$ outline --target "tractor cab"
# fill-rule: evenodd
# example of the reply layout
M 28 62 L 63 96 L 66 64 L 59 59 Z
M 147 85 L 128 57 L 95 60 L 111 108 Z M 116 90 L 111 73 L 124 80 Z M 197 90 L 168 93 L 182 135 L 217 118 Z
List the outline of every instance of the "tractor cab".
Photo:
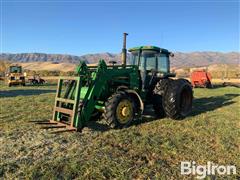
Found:
M 10 66 L 9 69 L 9 73 L 22 73 L 22 67 L 20 66 Z
M 149 86 L 153 85 L 155 81 L 159 80 L 161 78 L 172 77 L 176 76 L 174 74 L 170 73 L 170 65 L 169 56 L 173 56 L 173 53 L 169 52 L 168 50 L 164 49 L 154 46 L 139 46 L 141 47 L 137 47 L 129 49 L 130 55 L 130 63 L 131 65 L 135 65 L 139 67 L 139 69 L 142 81 L 142 84 L 144 84 L 143 89 L 145 89 L 149 88 Z
M 14 65 L 13 65 L 9 67 L 7 75 L 8 77 L 8 85 L 9 87 L 13 85 L 21 85 L 25 86 L 25 77 L 22 71 L 22 66 Z

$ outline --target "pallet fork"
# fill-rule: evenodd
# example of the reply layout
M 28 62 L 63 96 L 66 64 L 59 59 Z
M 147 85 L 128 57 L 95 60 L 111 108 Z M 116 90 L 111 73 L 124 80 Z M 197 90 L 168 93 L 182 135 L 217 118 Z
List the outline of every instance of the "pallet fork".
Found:
M 52 120 L 48 121 L 51 123 L 57 123 L 57 126 L 62 127 L 66 126 L 65 127 L 66 129 L 70 131 L 77 130 L 76 123 L 78 121 L 77 110 L 80 98 L 81 88 L 81 86 L 80 77 L 60 77 L 58 82 L 58 86 L 56 95 L 55 99 L 55 103 L 53 111 L 53 115 Z M 72 91 L 72 93 L 74 93 L 73 99 L 71 99 L 67 96 L 61 97 L 63 93 L 63 81 L 65 80 L 70 80 L 71 83 L 69 87 L 68 91 Z M 65 121 L 61 119 L 64 118 L 64 115 L 68 117 L 68 122 L 67 120 Z
M 101 94 L 104 87 L 103 84 L 107 81 L 105 70 L 107 70 L 106 63 L 102 60 L 100 60 L 99 65 L 95 67 L 94 71 L 90 72 L 85 62 L 81 62 L 77 70 L 79 76 L 75 77 L 59 77 L 56 95 L 55 100 L 55 104 L 54 106 L 52 119 L 46 122 L 37 122 L 37 124 L 45 125 L 49 125 L 42 128 L 46 129 L 61 128 L 65 128 L 65 131 L 81 131 L 85 124 L 91 117 L 96 105 L 98 106 L 97 99 Z M 64 81 L 69 81 L 65 91 L 63 90 L 64 86 Z
M 58 81 L 57 89 L 54 106 L 52 119 L 48 121 L 35 121 L 36 124 L 43 125 L 42 129 L 56 129 L 60 128 L 61 130 L 56 131 L 53 133 L 57 133 L 71 131 L 76 131 L 80 129 L 78 126 L 79 116 L 77 115 L 78 111 L 78 107 L 80 99 L 81 87 L 81 77 L 72 77 L 68 76 L 70 77 L 60 77 Z M 67 88 L 65 91 L 63 90 L 64 86 L 64 82 L 68 82 Z

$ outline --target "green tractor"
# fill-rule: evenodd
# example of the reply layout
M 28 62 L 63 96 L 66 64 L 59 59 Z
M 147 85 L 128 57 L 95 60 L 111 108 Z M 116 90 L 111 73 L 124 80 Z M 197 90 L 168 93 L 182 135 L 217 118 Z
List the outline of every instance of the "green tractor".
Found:
M 122 55 L 122 65 L 118 65 L 113 60 L 108 66 L 104 60 L 100 60 L 97 66 L 88 66 L 82 60 L 77 68 L 75 77 L 60 77 L 59 79 L 54 108 L 53 117 L 49 124 L 55 125 L 60 128 L 66 127 L 69 130 L 76 130 L 81 131 L 82 129 L 90 119 L 95 119 L 103 116 L 106 120 L 111 128 L 121 128 L 129 126 L 135 120 L 141 119 L 142 113 L 147 105 L 152 105 L 156 115 L 159 118 L 168 117 L 174 119 L 181 119 L 187 116 L 191 110 L 193 98 L 193 92 L 190 82 L 184 79 L 172 79 L 176 75 L 170 72 L 170 66 L 169 57 L 174 56 L 168 50 L 153 46 L 142 46 L 129 49 L 130 55 L 130 63 L 126 63 L 127 58 L 126 39 L 127 33 L 124 33 Z M 64 89 L 64 81 L 68 81 L 67 87 Z

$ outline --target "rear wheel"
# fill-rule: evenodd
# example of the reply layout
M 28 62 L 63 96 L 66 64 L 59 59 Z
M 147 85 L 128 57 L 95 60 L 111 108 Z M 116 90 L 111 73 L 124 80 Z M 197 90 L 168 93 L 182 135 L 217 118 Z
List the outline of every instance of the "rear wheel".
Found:
M 168 88 L 163 98 L 163 105 L 165 112 L 167 116 L 173 119 L 181 119 L 187 116 L 191 111 L 192 107 L 193 93 L 191 85 L 187 80 L 183 79 L 177 79 L 179 80 L 174 80 L 169 83 Z
M 34 85 L 38 84 L 38 81 L 34 79 L 33 81 L 32 79 L 32 84 Z
M 107 121 L 108 122 L 110 127 L 115 128 L 121 128 L 129 126 L 134 119 L 136 111 L 135 104 L 135 102 L 130 98 L 126 92 L 118 92 L 116 93 L 110 97 L 106 103 L 105 108 L 104 117 Z
M 160 118 L 164 118 L 166 116 L 165 111 L 163 107 L 163 97 L 167 89 L 169 82 L 170 84 L 171 79 L 161 79 L 156 85 L 153 92 L 152 100 L 153 108 L 157 117 Z
M 213 88 L 213 87 L 210 81 L 209 80 L 206 84 L 206 88 Z

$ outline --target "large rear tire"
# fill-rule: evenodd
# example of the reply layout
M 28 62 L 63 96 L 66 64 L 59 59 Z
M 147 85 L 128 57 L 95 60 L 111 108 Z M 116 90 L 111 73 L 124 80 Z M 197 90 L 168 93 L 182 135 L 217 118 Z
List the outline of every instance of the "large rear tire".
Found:
M 121 128 L 129 126 L 134 119 L 136 110 L 135 102 L 130 98 L 126 92 L 121 91 L 112 95 L 105 104 L 105 110 L 104 115 L 103 115 L 106 120 L 111 128 Z
M 166 115 L 163 105 L 163 97 L 168 87 L 168 84 L 173 80 L 169 79 L 162 79 L 158 81 L 153 91 L 152 101 L 153 107 L 154 110 L 157 117 L 160 118 L 164 118 Z
M 177 79 L 179 80 L 174 80 L 169 83 L 168 86 L 166 93 L 164 94 L 163 101 L 163 105 L 165 112 L 167 116 L 173 119 L 181 119 L 185 117 L 190 113 L 192 108 L 193 94 L 192 88 L 190 82 L 184 79 Z

